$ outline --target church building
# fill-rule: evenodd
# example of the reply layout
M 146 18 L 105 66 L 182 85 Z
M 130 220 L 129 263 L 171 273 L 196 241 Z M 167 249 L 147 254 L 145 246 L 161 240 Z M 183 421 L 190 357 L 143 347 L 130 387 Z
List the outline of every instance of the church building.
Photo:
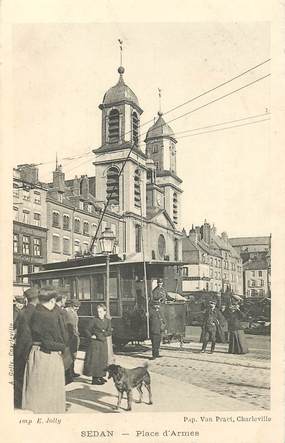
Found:
M 174 133 L 168 124 L 164 121 L 162 112 L 158 112 L 158 118 L 147 132 L 144 145 L 140 132 L 140 121 L 143 111 L 135 94 L 126 84 L 124 78 L 124 69 L 121 65 L 118 70 L 119 76 L 118 82 L 106 92 L 99 107 L 102 113 L 102 145 L 93 151 L 95 155 L 96 199 L 105 202 L 109 199 L 109 209 L 124 217 L 125 223 L 124 245 L 119 245 L 119 249 L 128 260 L 142 260 L 144 252 L 144 260 L 165 261 L 182 261 L 182 238 L 180 229 L 181 217 L 181 186 L 182 180 L 177 176 L 176 165 L 176 141 Z M 120 174 L 123 165 L 123 170 Z

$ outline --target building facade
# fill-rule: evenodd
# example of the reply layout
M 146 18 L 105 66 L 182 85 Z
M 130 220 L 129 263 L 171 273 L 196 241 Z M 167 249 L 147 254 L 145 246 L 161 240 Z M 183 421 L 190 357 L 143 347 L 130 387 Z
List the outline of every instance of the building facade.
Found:
M 202 226 L 193 226 L 188 235 L 185 233 L 183 240 L 183 262 L 188 263 L 183 266 L 183 276 L 182 287 L 185 294 L 197 291 L 208 291 L 223 292 L 229 290 L 238 295 L 243 295 L 242 260 L 231 245 L 225 232 L 218 236 L 215 227 L 211 227 L 206 220 Z
M 13 170 L 13 296 L 22 295 L 24 291 L 29 287 L 29 278 L 22 275 L 32 272 L 36 272 L 40 269 L 41 265 L 47 262 L 47 218 L 46 197 L 47 189 L 38 181 L 38 169 L 33 165 L 24 164 L 19 166 Z
M 270 296 L 270 277 L 268 263 L 265 259 L 258 259 L 260 260 L 253 259 L 255 260 L 250 260 L 244 264 L 244 281 L 245 297 L 266 297 Z
M 252 259 L 262 259 L 266 254 L 270 252 L 271 248 L 271 233 L 269 236 L 257 237 L 242 237 L 230 238 L 229 240 L 231 244 L 240 255 L 244 263 L 245 262 Z

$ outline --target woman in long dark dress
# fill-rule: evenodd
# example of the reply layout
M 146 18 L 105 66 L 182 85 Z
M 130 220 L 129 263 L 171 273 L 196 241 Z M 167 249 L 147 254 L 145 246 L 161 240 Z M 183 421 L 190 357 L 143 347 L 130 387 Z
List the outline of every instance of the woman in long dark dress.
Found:
M 92 384 L 100 385 L 106 382 L 104 378 L 108 361 L 108 352 L 107 337 L 112 335 L 111 320 L 106 318 L 106 306 L 100 303 L 97 308 L 98 317 L 94 317 L 89 323 L 85 331 L 85 335 L 89 340 L 89 345 L 85 357 L 83 374 L 87 376 L 92 376 Z
M 230 306 L 227 312 L 228 328 L 230 336 L 229 339 L 229 347 L 228 352 L 234 354 L 245 354 L 248 352 L 248 348 L 245 337 L 244 332 L 241 326 L 241 322 L 244 318 L 245 315 L 240 311 L 239 305 L 235 304 Z

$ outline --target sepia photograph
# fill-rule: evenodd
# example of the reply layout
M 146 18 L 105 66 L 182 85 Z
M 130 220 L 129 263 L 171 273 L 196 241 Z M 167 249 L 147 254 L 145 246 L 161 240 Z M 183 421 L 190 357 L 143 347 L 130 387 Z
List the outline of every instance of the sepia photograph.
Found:
M 270 22 L 241 22 L 146 23 L 19 23 L 13 25 L 11 38 L 13 102 L 13 293 L 11 297 L 13 354 L 11 358 L 15 414 L 116 414 L 170 412 L 239 412 L 235 417 L 238 422 L 257 421 L 246 416 L 246 411 L 255 411 L 259 421 L 267 422 L 270 409 L 271 345 L 271 291 L 271 245 L 273 237 L 270 210 L 270 160 L 271 81 Z M 217 413 L 215 420 L 227 420 Z

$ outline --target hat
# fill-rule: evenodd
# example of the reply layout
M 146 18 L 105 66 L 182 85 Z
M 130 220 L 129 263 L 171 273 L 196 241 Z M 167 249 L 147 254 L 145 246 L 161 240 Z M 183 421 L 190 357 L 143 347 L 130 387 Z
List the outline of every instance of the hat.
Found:
M 157 283 L 163 283 L 163 279 L 162 278 L 158 278 L 157 281 Z
M 58 294 L 56 297 L 56 302 L 58 302 L 62 301 L 63 295 L 62 294 Z
M 39 291 L 39 301 L 42 302 L 47 302 L 51 300 L 52 298 L 56 298 L 57 296 L 57 294 L 55 290 L 48 288 L 40 288 Z
M 25 304 L 25 298 L 23 296 L 19 295 L 20 296 L 15 296 L 15 302 L 18 303 Z
M 215 300 L 211 300 L 210 299 L 209 304 L 215 304 L 216 306 L 217 302 Z
M 28 289 L 24 292 L 24 296 L 28 299 L 26 300 L 30 301 L 38 298 L 39 292 L 39 290 L 37 288 L 33 287 Z

